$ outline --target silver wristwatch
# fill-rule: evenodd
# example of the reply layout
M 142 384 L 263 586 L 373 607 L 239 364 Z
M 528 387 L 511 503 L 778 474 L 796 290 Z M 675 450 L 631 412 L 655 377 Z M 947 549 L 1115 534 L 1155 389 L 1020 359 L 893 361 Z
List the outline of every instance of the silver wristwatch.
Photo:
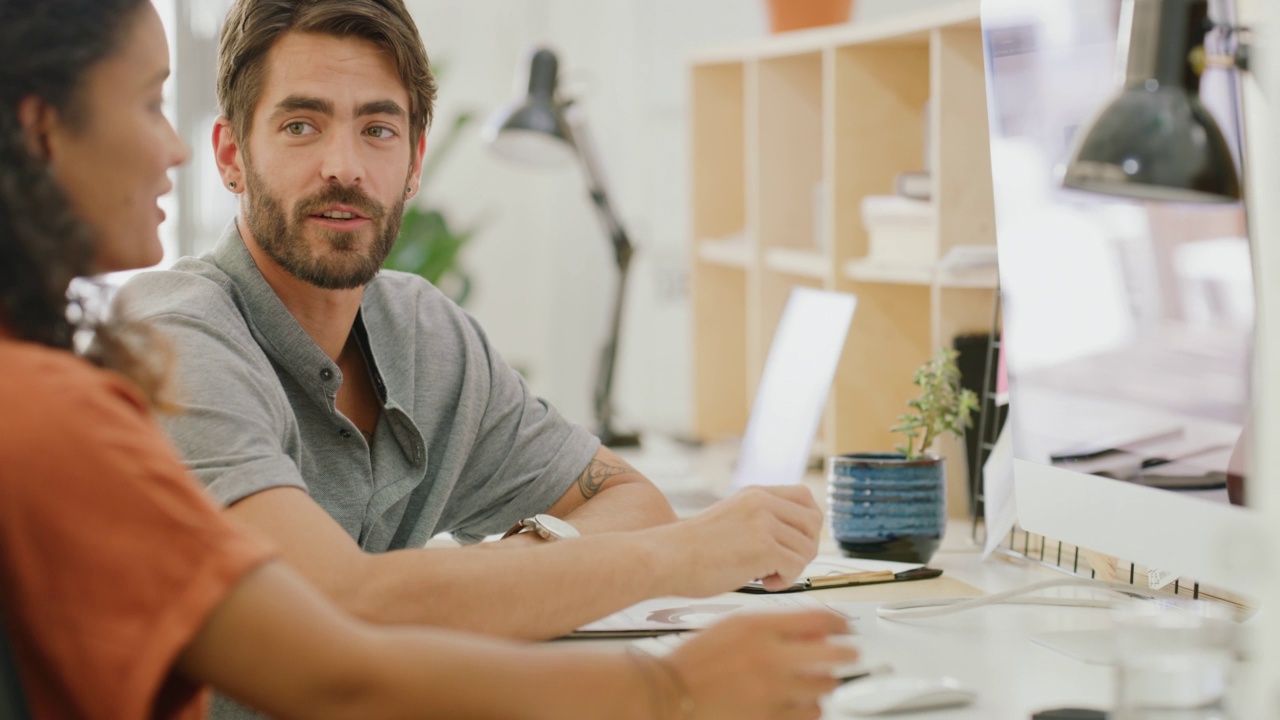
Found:
M 538 514 L 522 520 L 504 535 L 504 538 L 529 530 L 548 540 L 570 539 L 580 537 L 580 533 L 569 523 L 552 515 L 544 514 Z

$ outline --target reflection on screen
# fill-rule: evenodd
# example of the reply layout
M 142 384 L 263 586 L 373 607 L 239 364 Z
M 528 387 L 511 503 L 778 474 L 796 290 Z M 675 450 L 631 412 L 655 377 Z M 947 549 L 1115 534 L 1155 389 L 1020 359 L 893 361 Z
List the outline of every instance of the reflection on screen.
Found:
M 1116 48 L 1120 0 L 984 0 L 983 18 L 991 79 L 989 99 L 1001 283 L 1018 458 L 1226 501 L 1225 483 L 1232 452 L 1248 416 L 1250 357 L 1254 316 L 1252 270 L 1243 209 L 1239 205 L 1195 206 L 1135 202 L 1061 189 L 1060 178 L 1077 133 L 1120 87 Z M 1209 71 L 1202 85 L 1202 97 L 1238 149 L 1238 86 L 1226 71 Z

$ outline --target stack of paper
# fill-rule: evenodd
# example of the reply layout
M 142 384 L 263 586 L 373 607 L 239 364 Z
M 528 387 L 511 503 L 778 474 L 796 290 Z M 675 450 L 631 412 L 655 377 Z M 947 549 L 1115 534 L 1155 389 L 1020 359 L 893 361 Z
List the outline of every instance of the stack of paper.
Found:
M 932 266 L 938 259 L 938 236 L 936 208 L 932 202 L 895 196 L 866 196 L 862 202 L 863 224 L 868 233 L 869 245 L 868 260 L 877 264 L 898 265 Z

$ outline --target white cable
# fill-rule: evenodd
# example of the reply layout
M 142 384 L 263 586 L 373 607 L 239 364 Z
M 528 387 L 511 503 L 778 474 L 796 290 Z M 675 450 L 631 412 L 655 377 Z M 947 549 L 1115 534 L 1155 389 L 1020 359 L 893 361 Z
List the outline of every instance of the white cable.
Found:
M 1042 590 L 1057 587 L 1082 587 L 1121 595 L 1131 598 L 1156 599 L 1166 597 L 1130 584 L 1075 578 L 1063 578 L 1036 583 L 1017 589 L 986 596 L 967 598 L 928 598 L 884 603 L 877 610 L 878 617 L 890 620 L 900 620 L 941 616 L 996 604 L 1044 605 L 1070 607 L 1110 608 L 1115 605 L 1115 600 L 1077 598 L 1023 597 Z

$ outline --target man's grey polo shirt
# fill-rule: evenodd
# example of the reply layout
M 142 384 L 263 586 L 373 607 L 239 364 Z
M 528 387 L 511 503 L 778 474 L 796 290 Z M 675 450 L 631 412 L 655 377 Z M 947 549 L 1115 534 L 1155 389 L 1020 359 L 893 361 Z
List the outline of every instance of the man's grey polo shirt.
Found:
M 521 377 L 499 357 L 476 322 L 429 283 L 414 275 L 383 271 L 366 287 L 357 324 L 367 333 L 366 353 L 376 388 L 385 395 L 371 450 L 361 432 L 334 407 L 343 374 L 301 328 L 262 276 L 233 222 L 211 254 L 180 260 L 171 270 L 145 273 L 129 281 L 122 296 L 131 315 L 151 320 L 171 341 L 176 351 L 178 390 L 184 412 L 160 419 L 195 475 L 224 506 L 266 489 L 284 486 L 302 487 L 368 552 L 421 546 L 436 533 L 449 532 L 465 543 L 503 531 L 522 518 L 546 510 L 569 489 L 600 446 L 598 440 L 531 393 Z

